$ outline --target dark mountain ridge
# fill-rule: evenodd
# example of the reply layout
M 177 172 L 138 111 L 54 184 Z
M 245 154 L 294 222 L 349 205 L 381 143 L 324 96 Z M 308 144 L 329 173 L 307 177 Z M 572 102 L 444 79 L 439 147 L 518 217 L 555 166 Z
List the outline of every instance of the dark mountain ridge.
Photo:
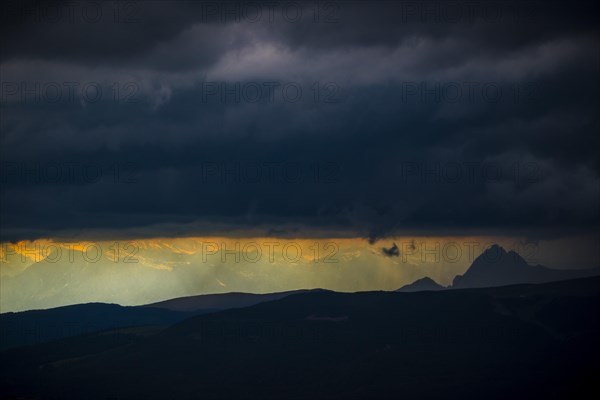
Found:
M 574 279 L 587 276 L 598 275 L 600 272 L 598 269 L 582 270 L 558 270 L 552 269 L 539 265 L 530 265 L 517 253 L 513 251 L 508 252 L 499 245 L 493 245 L 477 257 L 464 275 L 460 275 L 455 277 L 452 284 L 452 288 L 469 288 L 503 286 L 524 283 L 542 283 L 561 280 Z
M 438 398 L 440 391 L 448 398 L 520 398 L 537 396 L 547 398 L 578 397 L 585 390 L 598 392 L 592 372 L 600 352 L 597 337 L 600 332 L 600 322 L 596 316 L 600 305 L 600 277 L 570 281 L 489 288 L 407 293 L 391 292 L 340 293 L 325 291 L 306 292 L 251 306 L 191 317 L 159 332 L 144 332 L 120 329 L 2 352 L 0 392 L 10 395 L 73 399 L 136 398 L 152 399 L 235 398 Z
M 114 304 L 96 303 L 88 303 L 43 310 L 34 310 L 15 313 L 11 312 L 0 314 L 0 350 L 4 350 L 9 348 L 46 342 L 63 338 L 118 328 L 140 326 L 169 326 L 192 316 L 212 311 L 207 309 L 183 312 L 151 307 L 126 307 Z
M 396 290 L 399 292 L 403 292 L 426 291 L 431 291 L 442 290 L 446 288 L 439 284 L 430 278 L 428 277 L 424 277 L 400 288 Z
M 141 307 L 149 307 L 162 308 L 175 311 L 192 311 L 206 309 L 226 309 L 251 306 L 265 301 L 276 300 L 292 294 L 302 293 L 309 290 L 294 290 L 296 291 L 277 292 L 273 293 L 261 294 L 234 292 L 218 294 L 211 294 L 181 297 L 149 304 Z

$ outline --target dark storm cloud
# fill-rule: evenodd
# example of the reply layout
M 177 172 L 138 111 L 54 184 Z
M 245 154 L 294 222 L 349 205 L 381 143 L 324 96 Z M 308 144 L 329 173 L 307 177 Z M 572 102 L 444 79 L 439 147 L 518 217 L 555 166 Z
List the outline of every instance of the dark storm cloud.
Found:
M 588 2 L 550 3 L 498 2 L 491 10 L 486 2 L 457 3 L 462 13 L 450 17 L 442 2 L 345 2 L 303 3 L 302 17 L 295 21 L 281 12 L 297 3 L 275 3 L 271 21 L 266 9 L 260 21 L 251 22 L 236 13 L 235 3 L 198 2 L 104 2 L 102 18 L 92 24 L 79 14 L 52 21 L 34 6 L 15 5 L 4 14 L 2 62 L 2 235 L 6 239 L 57 235 L 61 232 L 129 232 L 133 235 L 208 234 L 232 229 L 317 235 L 326 231 L 377 239 L 402 231 L 457 232 L 469 230 L 512 231 L 589 230 L 598 227 L 599 166 L 598 159 L 598 31 L 595 25 L 596 10 Z M 85 10 L 87 2 L 78 2 L 74 10 Z M 218 14 L 230 6 L 233 13 Z
M 400 251 L 395 242 L 392 247 L 388 248 L 383 247 L 382 250 L 385 255 L 391 257 L 399 257 L 400 255 Z
M 3 3 L 2 34 L 4 39 L 3 60 L 14 57 L 31 58 L 61 58 L 95 63 L 102 62 L 129 62 L 150 51 L 162 43 L 168 43 L 199 23 L 213 28 L 238 23 L 267 29 L 293 47 L 337 48 L 343 46 L 370 46 L 393 45 L 416 36 L 440 39 L 465 36 L 480 46 L 481 52 L 496 49 L 508 50 L 574 31 L 596 31 L 597 7 L 590 2 L 524 1 L 381 1 L 373 3 L 366 1 L 332 1 L 310 2 L 280 1 L 173 1 L 123 2 L 53 1 L 45 2 L 29 1 Z M 221 42 L 219 35 L 206 32 L 216 44 Z M 204 43 L 196 52 L 206 52 L 209 43 Z

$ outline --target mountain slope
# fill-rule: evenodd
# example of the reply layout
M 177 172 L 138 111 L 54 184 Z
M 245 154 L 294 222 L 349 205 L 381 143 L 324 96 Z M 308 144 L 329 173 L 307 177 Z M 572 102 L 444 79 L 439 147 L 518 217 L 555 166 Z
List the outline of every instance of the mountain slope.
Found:
M 251 398 L 271 399 L 290 398 L 438 398 L 440 392 L 450 399 L 479 398 L 578 398 L 584 390 L 599 391 L 595 382 L 596 361 L 600 353 L 597 337 L 600 332 L 600 322 L 597 318 L 600 301 L 600 278 L 590 278 L 577 281 L 483 289 L 450 290 L 412 293 L 384 292 L 339 293 L 323 291 L 302 293 L 248 307 L 192 317 L 156 334 L 141 336 L 128 331 L 107 332 L 2 352 L 0 393 L 16 396 L 101 399 L 106 398 L 182 399 Z
M 479 256 L 474 261 L 464 275 L 456 276 L 453 281 L 452 288 L 466 288 L 489 287 L 509 285 L 523 283 L 540 283 L 577 278 L 596 275 L 600 272 L 596 269 L 592 270 L 557 270 L 551 269 L 538 265 L 530 265 L 517 253 L 513 251 L 508 252 L 499 245 L 493 245 Z
M 429 277 L 424 277 L 400 288 L 395 291 L 402 292 L 429 291 L 442 290 L 446 288 L 440 285 Z
M 44 310 L 37 310 L 15 313 L 6 313 L 0 314 L 0 350 L 4 350 L 9 348 L 46 342 L 53 340 L 111 329 L 138 326 L 169 326 L 184 319 L 203 313 L 209 312 L 212 310 L 197 310 L 193 312 L 180 312 L 157 308 L 145 307 L 125 307 L 115 304 L 89 303 Z
M 36 344 L 58 339 L 112 329 L 140 326 L 157 325 L 165 327 L 195 315 L 234 308 L 246 307 L 267 301 L 276 300 L 292 294 L 301 293 L 306 291 L 293 291 L 267 294 L 231 293 L 193 296 L 174 299 L 142 306 L 121 306 L 116 304 L 94 303 L 81 304 L 48 309 L 5 313 L 0 314 L 0 350 L 19 346 Z
M 234 293 L 212 294 L 182 297 L 145 305 L 144 307 L 150 307 L 161 308 L 176 311 L 192 311 L 204 309 L 225 309 L 251 306 L 266 301 L 276 300 L 292 294 L 302 293 L 309 290 L 292 291 L 263 294 L 243 293 Z

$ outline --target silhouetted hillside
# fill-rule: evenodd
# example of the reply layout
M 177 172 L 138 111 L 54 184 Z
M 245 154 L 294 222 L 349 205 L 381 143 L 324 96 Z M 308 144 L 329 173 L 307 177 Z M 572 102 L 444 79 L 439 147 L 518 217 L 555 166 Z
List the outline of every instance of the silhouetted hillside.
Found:
M 598 275 L 600 272 L 598 269 L 588 270 L 559 270 L 551 269 L 538 265 L 530 265 L 517 253 L 513 251 L 508 252 L 499 245 L 493 245 L 479 256 L 474 261 L 464 275 L 455 277 L 453 281 L 452 288 L 466 288 L 489 287 L 508 285 L 523 283 L 541 283 L 560 280 L 573 279 L 589 276 Z
M 159 308 L 145 307 L 125 307 L 114 304 L 90 303 L 43 310 L 35 310 L 16 313 L 6 313 L 0 314 L 0 350 L 19 346 L 35 344 L 68 337 L 122 327 L 128 327 L 148 325 L 168 326 L 191 316 L 211 311 L 207 309 L 193 312 L 178 312 Z
M 248 307 L 192 317 L 160 332 L 121 330 L 85 336 L 3 352 L 1 392 L 7 394 L 53 398 L 193 399 L 238 398 L 276 399 L 287 398 L 439 398 L 441 393 L 446 398 L 578 398 L 585 389 L 598 393 L 595 374 L 597 360 L 600 353 L 597 338 L 599 334 L 600 277 L 574 281 L 492 288 L 409 293 L 383 292 L 340 293 L 322 291 L 302 293 Z
M 306 292 L 306 290 L 293 291 L 263 294 L 243 293 L 235 293 L 213 294 L 192 296 L 177 298 L 150 304 L 144 307 L 151 307 L 162 308 L 177 311 L 191 311 L 207 309 L 225 309 L 251 306 L 265 301 L 276 300 L 294 294 Z
M 153 325 L 166 327 L 194 315 L 234 308 L 251 306 L 261 302 L 279 299 L 294 293 L 301 293 L 306 291 L 293 291 L 268 294 L 233 293 L 193 296 L 173 299 L 143 306 L 125 307 L 114 304 L 92 303 L 60 307 L 44 310 L 36 310 L 13 313 L 6 313 L 0 314 L 0 350 L 18 346 L 36 344 L 59 339 L 111 329 L 139 326 Z
M 440 285 L 429 277 L 424 277 L 410 284 L 404 286 L 396 291 L 403 292 L 427 291 L 442 290 L 446 288 Z

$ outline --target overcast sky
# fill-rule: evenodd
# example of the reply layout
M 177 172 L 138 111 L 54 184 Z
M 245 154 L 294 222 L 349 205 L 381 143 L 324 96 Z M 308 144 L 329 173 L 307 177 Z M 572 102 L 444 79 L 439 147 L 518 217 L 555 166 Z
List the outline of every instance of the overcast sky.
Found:
M 135 1 L 98 3 L 85 1 L 37 6 L 23 2 L 3 2 L 1 69 L 1 241 L 70 235 L 122 237 L 235 234 L 246 235 L 336 236 L 380 238 L 397 234 L 453 235 L 482 233 L 555 237 L 585 234 L 598 230 L 600 189 L 598 151 L 599 32 L 595 7 L 589 2 L 372 2 L 360 1 L 252 3 Z

